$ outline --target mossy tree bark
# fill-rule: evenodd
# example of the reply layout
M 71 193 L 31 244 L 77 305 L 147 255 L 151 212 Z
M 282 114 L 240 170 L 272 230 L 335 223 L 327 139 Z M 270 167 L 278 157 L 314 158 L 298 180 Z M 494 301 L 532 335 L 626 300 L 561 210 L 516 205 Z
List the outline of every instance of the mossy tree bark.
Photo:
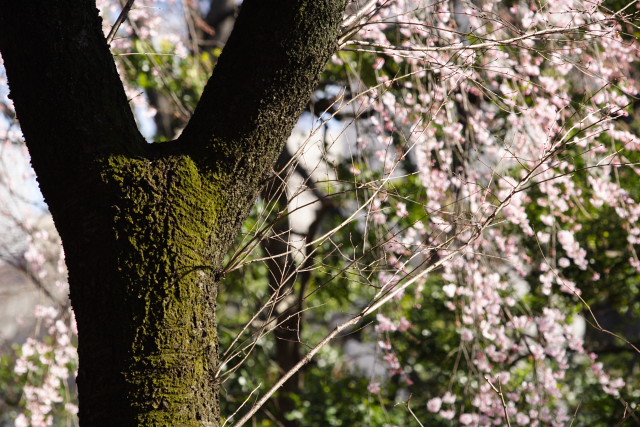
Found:
M 178 140 L 161 144 L 147 144 L 138 131 L 102 31 L 94 0 L 0 0 L 0 49 L 7 72 L 12 97 L 41 188 L 63 241 L 69 273 L 70 295 L 78 325 L 80 366 L 78 376 L 81 426 L 192 425 L 220 425 L 216 371 L 218 362 L 215 311 L 217 285 L 222 275 L 222 261 L 291 130 L 309 98 L 320 73 L 335 48 L 346 0 L 245 0 L 235 28 L 189 124 Z

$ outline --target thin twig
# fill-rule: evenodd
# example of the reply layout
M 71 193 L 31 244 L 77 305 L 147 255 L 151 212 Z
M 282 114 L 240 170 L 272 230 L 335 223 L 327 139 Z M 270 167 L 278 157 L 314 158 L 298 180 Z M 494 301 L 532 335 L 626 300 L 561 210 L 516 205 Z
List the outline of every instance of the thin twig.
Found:
M 579 401 L 577 406 L 575 410 L 570 424 L 569 427 L 572 427 L 574 423 L 575 419 L 576 421 L 577 414 L 581 405 L 582 401 L 583 400 Z
M 520 187 L 526 184 L 537 169 L 537 164 L 513 189 L 495 208 L 492 213 L 476 226 L 474 233 L 465 243 L 419 273 L 401 285 L 394 288 L 385 295 L 374 301 L 353 318 L 337 326 L 294 366 L 275 383 L 234 426 L 239 427 L 243 426 L 270 398 L 290 378 L 305 365 L 326 345 L 342 332 L 350 327 L 359 323 L 363 318 L 377 310 L 398 294 L 425 276 L 462 252 L 480 237 L 482 233 L 493 221 L 496 217 L 509 203 Z M 541 160 L 540 164 L 547 160 L 546 156 Z
M 132 7 L 135 0 L 128 0 L 115 22 L 110 31 L 106 39 L 108 45 L 110 44 L 115 36 L 118 30 L 126 18 L 129 12 Z
M 614 427 L 619 427 L 623 425 L 627 419 L 634 415 L 638 408 L 637 407 L 632 410 L 628 411 L 628 404 L 626 404 L 625 409 L 625 413 L 623 417 Z
M 222 425 L 222 427 L 224 427 L 230 419 L 232 419 L 241 409 L 248 401 L 254 393 L 255 392 L 261 387 L 262 383 L 260 383 L 251 391 L 249 395 L 243 402 L 225 421 Z
M 488 42 L 467 45 L 460 43 L 447 46 L 434 46 L 430 47 L 418 46 L 404 46 L 390 45 L 359 40 L 352 40 L 345 42 L 342 46 L 354 45 L 379 48 L 389 50 L 424 52 L 433 52 L 452 51 L 485 49 L 485 48 L 509 45 L 522 40 L 529 39 L 545 35 L 561 33 L 565 33 L 581 29 L 585 26 L 570 26 L 572 27 L 555 28 L 547 29 L 525 34 L 517 37 L 503 40 L 488 41 Z
M 489 376 L 484 376 L 484 378 L 494 391 L 500 397 L 502 404 L 504 413 L 508 427 L 511 427 L 508 411 L 508 408 L 502 390 L 500 381 L 498 376 L 498 388 L 497 388 L 493 385 L 488 377 Z
M 411 415 L 412 415 L 415 420 L 420 426 L 420 427 L 424 427 L 424 426 L 417 417 L 410 407 L 410 398 L 411 398 L 410 396 L 407 402 L 407 409 Z

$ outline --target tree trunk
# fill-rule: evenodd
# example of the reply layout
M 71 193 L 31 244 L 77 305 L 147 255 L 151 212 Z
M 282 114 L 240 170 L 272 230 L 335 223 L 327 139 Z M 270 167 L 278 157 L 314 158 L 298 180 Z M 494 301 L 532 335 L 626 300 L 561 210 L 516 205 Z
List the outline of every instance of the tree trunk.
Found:
M 0 46 L 15 106 L 39 182 L 63 241 L 69 273 L 70 295 L 78 325 L 80 366 L 78 376 L 81 426 L 220 425 L 216 372 L 218 362 L 215 308 L 216 290 L 223 275 L 222 261 L 303 107 L 307 102 L 326 61 L 335 49 L 345 0 L 245 0 L 233 32 L 189 124 L 177 141 L 148 145 L 138 132 L 103 33 L 94 1 L 83 0 L 0 0 Z

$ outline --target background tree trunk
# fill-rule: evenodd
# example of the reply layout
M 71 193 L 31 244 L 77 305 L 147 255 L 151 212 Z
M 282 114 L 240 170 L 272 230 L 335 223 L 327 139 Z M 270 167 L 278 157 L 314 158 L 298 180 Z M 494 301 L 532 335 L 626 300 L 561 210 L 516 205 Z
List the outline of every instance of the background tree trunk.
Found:
M 233 32 L 193 116 L 179 140 L 148 146 L 138 131 L 103 34 L 94 2 L 74 0 L 19 2 L 0 0 L 0 45 L 15 106 L 38 179 L 64 245 L 69 272 L 70 294 L 78 324 L 80 365 L 78 379 L 81 424 L 89 426 L 176 425 L 218 425 L 220 421 L 215 373 L 218 365 L 215 310 L 216 287 L 222 276 L 222 261 L 293 126 L 305 106 L 325 64 L 335 47 L 345 2 L 332 0 L 296 1 L 246 0 Z

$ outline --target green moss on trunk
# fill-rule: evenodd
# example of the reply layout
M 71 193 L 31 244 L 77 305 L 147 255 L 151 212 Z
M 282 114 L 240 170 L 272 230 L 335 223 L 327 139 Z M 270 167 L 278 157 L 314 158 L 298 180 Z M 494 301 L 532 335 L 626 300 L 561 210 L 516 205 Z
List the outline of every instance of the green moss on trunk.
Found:
M 126 391 L 139 425 L 214 425 L 219 419 L 215 373 L 217 368 L 217 352 L 215 310 L 219 261 L 215 257 L 217 221 L 224 207 L 223 194 L 214 182 L 203 178 L 196 164 L 189 156 L 182 155 L 156 159 L 128 159 L 121 156 L 109 158 L 104 176 L 107 185 L 119 201 L 114 209 L 114 224 L 119 282 L 125 289 L 125 302 L 129 317 L 131 342 L 124 371 Z

